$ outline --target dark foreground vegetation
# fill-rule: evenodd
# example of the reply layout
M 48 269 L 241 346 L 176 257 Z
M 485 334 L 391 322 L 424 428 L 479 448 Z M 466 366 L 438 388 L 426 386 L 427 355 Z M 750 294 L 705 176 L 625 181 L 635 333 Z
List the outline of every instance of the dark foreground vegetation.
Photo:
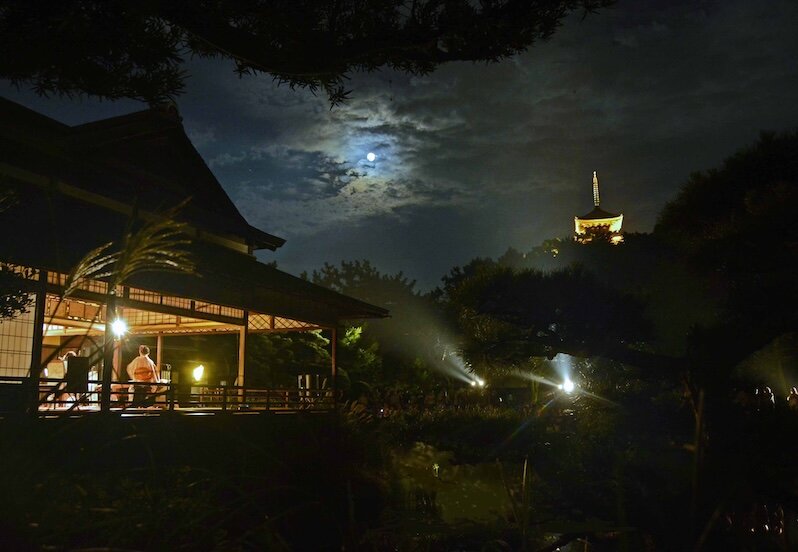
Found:
M 193 416 L 178 414 L 133 419 L 99 415 L 43 420 L 6 418 L 0 424 L 3 549 L 14 550 L 464 550 L 585 550 L 691 550 L 699 541 L 706 550 L 791 550 L 798 542 L 794 457 L 798 448 L 787 436 L 798 430 L 798 414 L 789 410 L 759 411 L 736 407 L 725 413 L 727 428 L 719 428 L 699 476 L 689 442 L 689 412 L 672 412 L 676 397 L 658 396 L 659 408 L 641 396 L 622 405 L 601 404 L 581 399 L 557 400 L 541 413 L 485 405 L 394 413 L 382 419 L 356 404 L 343 405 L 340 415 L 255 415 Z M 699 481 L 702 496 L 720 498 L 710 525 L 695 527 L 694 484 Z
M 360 527 L 375 526 L 386 495 L 378 449 L 372 449 L 352 428 L 329 416 L 226 416 L 208 417 L 178 415 L 131 419 L 114 416 L 89 416 L 56 420 L 5 419 L 0 422 L 2 474 L 0 491 L 4 497 L 0 519 L 5 550 L 66 550 L 99 548 L 134 550 L 337 550 L 358 536 Z

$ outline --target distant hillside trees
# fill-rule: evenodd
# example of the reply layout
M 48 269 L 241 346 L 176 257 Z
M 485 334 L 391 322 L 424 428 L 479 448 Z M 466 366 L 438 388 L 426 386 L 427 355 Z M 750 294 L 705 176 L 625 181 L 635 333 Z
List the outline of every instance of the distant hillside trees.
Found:
M 309 276 L 312 282 L 389 310 L 391 314 L 390 318 L 350 324 L 339 332 L 339 363 L 353 382 L 363 381 L 378 385 L 404 384 L 409 385 L 425 385 L 443 376 L 434 367 L 441 362 L 442 352 L 441 336 L 446 333 L 447 328 L 433 300 L 415 289 L 416 284 L 401 272 L 394 274 L 383 274 L 367 260 L 357 261 L 344 261 L 337 265 L 326 264 Z

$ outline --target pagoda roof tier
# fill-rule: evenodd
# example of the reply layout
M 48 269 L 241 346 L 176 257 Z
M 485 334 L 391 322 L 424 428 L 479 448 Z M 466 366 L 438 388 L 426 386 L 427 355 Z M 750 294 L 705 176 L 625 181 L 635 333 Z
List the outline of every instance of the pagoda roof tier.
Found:
M 595 220 L 610 219 L 614 219 L 622 215 L 614 214 L 606 211 L 597 206 L 593 210 L 588 213 L 587 214 L 577 218 L 581 220 Z

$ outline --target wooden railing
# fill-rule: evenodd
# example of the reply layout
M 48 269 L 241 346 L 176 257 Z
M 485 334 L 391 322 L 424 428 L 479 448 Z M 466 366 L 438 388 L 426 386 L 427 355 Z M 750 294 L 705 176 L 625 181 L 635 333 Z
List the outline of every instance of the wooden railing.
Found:
M 111 382 L 111 411 L 199 410 L 208 411 L 272 411 L 277 412 L 324 411 L 333 409 L 335 404 L 333 391 L 329 389 L 263 388 L 229 385 L 196 385 L 164 383 Z M 102 382 L 89 380 L 81 382 L 77 385 L 64 379 L 40 378 L 38 384 L 39 411 L 43 413 L 69 413 L 100 410 Z M 0 395 L 21 397 L 27 394 L 30 399 L 30 379 L 25 377 L 0 377 Z M 1 401 L 0 410 L 8 410 L 7 404 L 24 404 L 24 399 Z

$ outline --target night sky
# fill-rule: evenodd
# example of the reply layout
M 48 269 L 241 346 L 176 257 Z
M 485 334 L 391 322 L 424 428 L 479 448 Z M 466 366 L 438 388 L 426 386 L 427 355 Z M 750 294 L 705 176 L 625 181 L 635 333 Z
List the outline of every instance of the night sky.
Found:
M 352 77 L 352 100 L 331 111 L 325 97 L 277 86 L 267 77 L 237 79 L 228 62 L 190 61 L 187 92 L 177 100 L 187 131 L 198 150 L 251 224 L 288 240 L 280 251 L 261 253 L 261 260 L 277 260 L 281 268 L 295 274 L 331 262 L 367 258 L 387 273 L 402 270 L 423 288 L 433 287 L 450 268 L 478 256 L 499 256 L 510 246 L 526 251 L 547 238 L 570 235 L 574 216 L 592 209 L 591 171 L 598 170 L 604 209 L 624 213 L 625 230 L 650 231 L 663 204 L 674 196 L 691 172 L 710 168 L 741 147 L 753 143 L 761 130 L 786 130 L 798 126 L 798 4 L 793 0 L 654 1 L 622 0 L 613 8 L 589 17 L 571 17 L 549 42 L 536 45 L 525 54 L 495 65 L 448 64 L 429 76 L 413 77 L 387 72 Z M 146 108 L 141 103 L 36 98 L 32 93 L 1 84 L 0 94 L 66 123 L 76 124 Z M 365 159 L 370 150 L 378 156 L 372 164 Z

